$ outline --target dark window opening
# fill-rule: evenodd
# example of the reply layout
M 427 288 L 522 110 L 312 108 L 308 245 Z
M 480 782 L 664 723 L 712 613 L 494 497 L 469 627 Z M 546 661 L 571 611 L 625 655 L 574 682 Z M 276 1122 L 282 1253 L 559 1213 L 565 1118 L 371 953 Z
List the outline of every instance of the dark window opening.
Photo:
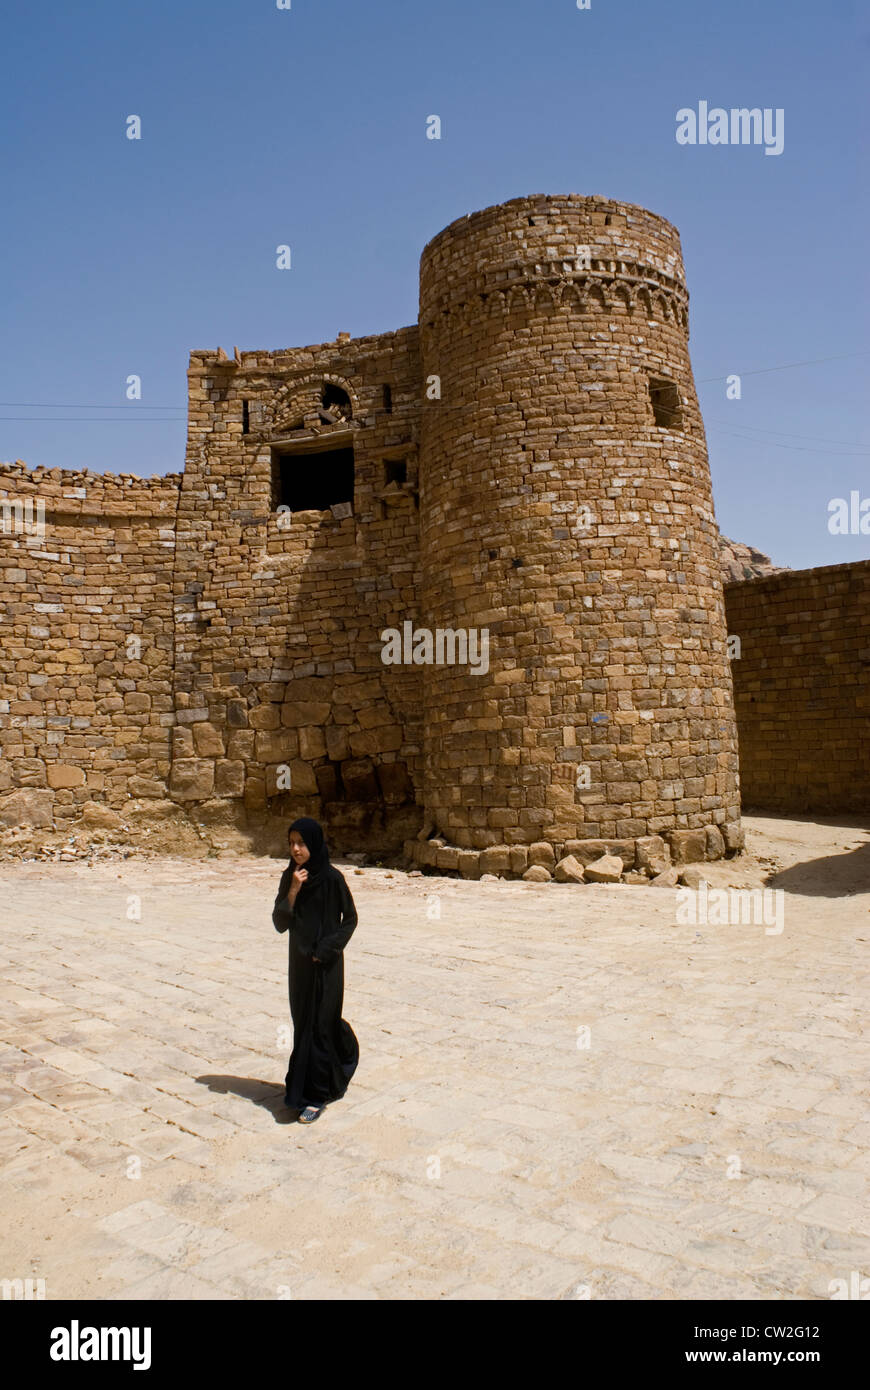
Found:
M 392 403 L 392 391 L 390 385 L 385 384 L 383 387 L 383 408 L 386 413 L 392 413 L 393 406 Z
M 528 216 L 528 225 L 530 226 L 534 226 L 535 224 L 534 218 L 530 216 L 529 218 Z
M 384 485 L 386 486 L 394 482 L 401 485 L 407 482 L 407 460 L 386 460 L 384 463 Z
M 606 214 L 605 219 L 605 225 L 611 225 L 612 219 L 611 214 Z
M 242 405 L 242 431 L 243 435 L 247 435 L 249 432 L 249 403 L 247 400 L 243 400 Z
M 351 446 L 339 449 L 313 452 L 287 452 L 276 448 L 272 449 L 272 494 L 273 510 L 282 505 L 290 508 L 291 512 L 311 510 L 326 510 L 340 503 L 354 503 L 354 451 Z
M 337 423 L 342 420 L 350 420 L 352 416 L 352 407 L 348 393 L 341 388 L 326 382 L 321 397 L 321 405 L 320 414 L 325 423 Z
M 683 420 L 679 392 L 676 384 L 665 379 L 649 378 L 649 393 L 656 425 L 666 429 L 679 429 Z

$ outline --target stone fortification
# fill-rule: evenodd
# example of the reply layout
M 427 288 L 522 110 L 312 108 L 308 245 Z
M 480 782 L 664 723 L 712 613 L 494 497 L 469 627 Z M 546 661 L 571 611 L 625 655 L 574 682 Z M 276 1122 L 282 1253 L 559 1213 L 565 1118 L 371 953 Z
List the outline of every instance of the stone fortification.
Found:
M 0 691 L 0 824 L 13 841 L 50 829 L 121 835 L 125 826 L 176 848 L 243 847 L 281 851 L 287 818 L 305 812 L 325 821 L 334 849 L 405 854 L 462 873 L 543 871 L 569 848 L 580 864 L 610 846 L 629 867 L 667 858 L 716 857 L 740 845 L 737 745 L 716 526 L 703 430 L 688 355 L 688 300 L 677 231 L 663 219 L 630 204 L 576 196 L 519 198 L 452 223 L 423 250 L 418 326 L 288 350 L 190 354 L 188 442 L 183 475 L 147 480 L 3 467 L 0 490 L 11 523 L 0 536 L 4 637 Z M 30 496 L 45 502 L 45 535 L 27 533 L 11 506 Z M 445 660 L 427 660 L 427 643 L 440 635 L 448 634 Z M 399 641 L 385 663 L 387 633 Z

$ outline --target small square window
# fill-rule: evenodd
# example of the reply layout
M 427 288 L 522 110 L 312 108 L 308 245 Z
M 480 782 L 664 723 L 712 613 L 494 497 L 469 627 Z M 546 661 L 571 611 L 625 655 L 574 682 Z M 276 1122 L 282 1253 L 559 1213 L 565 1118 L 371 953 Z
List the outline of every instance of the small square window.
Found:
M 672 430 L 682 428 L 682 412 L 679 391 L 676 383 L 666 379 L 649 378 L 649 391 L 655 422 L 658 427 Z
M 405 484 L 407 480 L 407 460 L 386 460 L 384 463 L 384 486 L 394 483 L 401 485 Z

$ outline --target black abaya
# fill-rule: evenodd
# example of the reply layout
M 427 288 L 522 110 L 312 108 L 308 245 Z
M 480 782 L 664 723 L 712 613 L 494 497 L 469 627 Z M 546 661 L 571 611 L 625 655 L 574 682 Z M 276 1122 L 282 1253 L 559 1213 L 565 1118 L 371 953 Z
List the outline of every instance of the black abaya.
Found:
M 292 910 L 286 902 L 296 864 L 291 863 L 283 873 L 273 911 L 273 924 L 278 932 L 289 931 L 289 1000 L 294 1032 L 293 1047 L 285 1080 L 285 1102 L 290 1108 L 302 1110 L 308 1105 L 321 1106 L 342 1097 L 359 1063 L 359 1044 L 351 1027 L 342 1017 L 344 986 L 343 951 L 357 924 L 357 913 L 348 887 L 340 871 L 330 864 L 313 885 L 301 887 Z

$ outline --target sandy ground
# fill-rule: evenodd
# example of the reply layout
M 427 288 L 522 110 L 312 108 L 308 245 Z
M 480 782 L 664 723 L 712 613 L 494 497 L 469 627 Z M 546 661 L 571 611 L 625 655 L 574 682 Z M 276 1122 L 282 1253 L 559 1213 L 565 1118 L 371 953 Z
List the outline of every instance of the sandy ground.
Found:
M 0 1278 L 44 1278 L 47 1298 L 830 1298 L 834 1280 L 870 1275 L 867 952 L 870 935 L 870 833 L 858 823 L 747 817 L 748 854 L 704 868 L 711 887 L 781 889 L 782 932 L 755 921 L 721 925 L 681 920 L 675 890 L 633 886 L 478 883 L 340 863 L 357 903 L 361 922 L 346 952 L 345 1015 L 360 1038 L 361 1063 L 346 1096 L 310 1127 L 295 1124 L 280 1103 L 289 1045 L 285 945 L 269 921 L 280 861 L 141 858 L 102 863 L 2 863 L 2 1053 L 0 1060 Z

